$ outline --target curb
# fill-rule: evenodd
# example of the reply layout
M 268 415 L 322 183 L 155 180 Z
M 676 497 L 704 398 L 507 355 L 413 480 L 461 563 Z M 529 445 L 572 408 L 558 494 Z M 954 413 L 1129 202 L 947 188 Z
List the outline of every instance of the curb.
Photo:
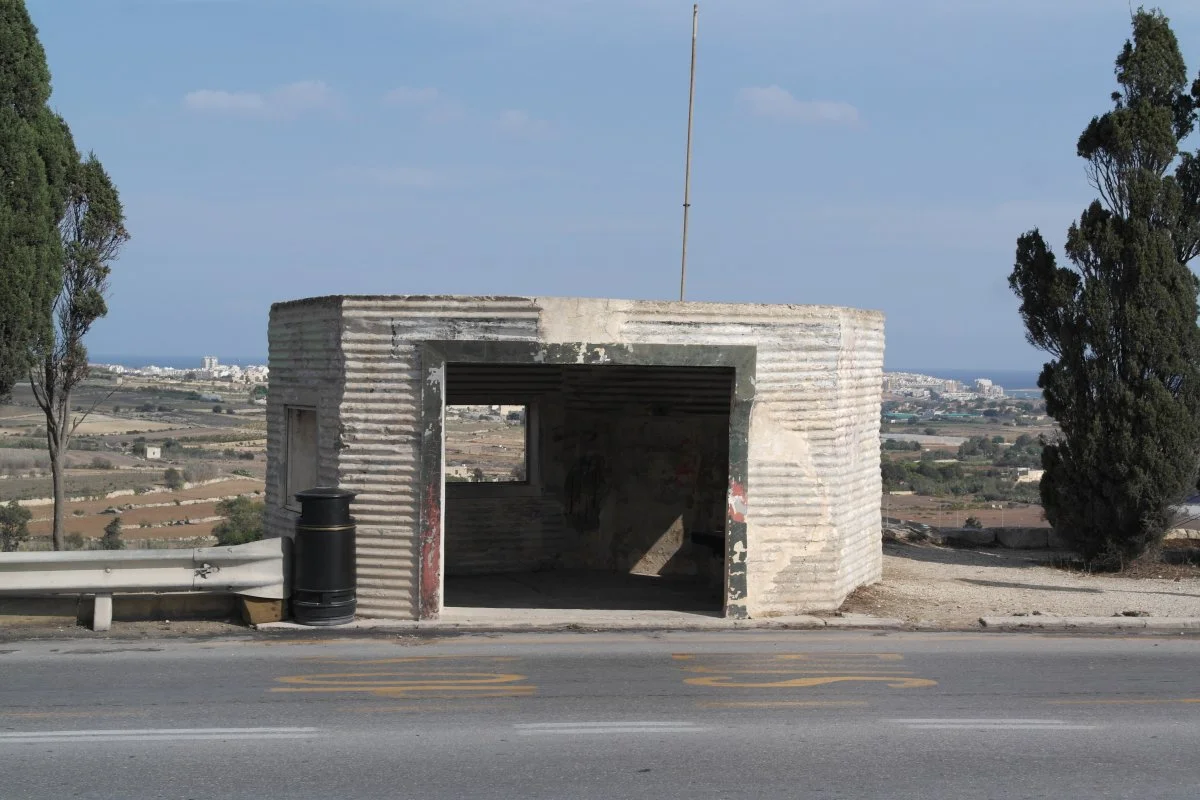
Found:
M 986 629 L 1009 630 L 1082 630 L 1099 632 L 1110 631 L 1151 630 L 1165 632 L 1183 632 L 1200 631 L 1200 617 L 1166 617 L 1160 618 L 1138 617 L 1066 617 L 1044 616 L 1005 616 L 1001 617 L 982 617 L 979 621 L 981 626 Z
M 901 620 L 858 616 L 825 618 L 813 616 L 742 620 L 717 618 L 700 621 L 667 621 L 651 620 L 532 622 L 512 623 L 473 621 L 456 622 L 362 619 L 343 625 L 319 628 L 292 622 L 275 622 L 256 624 L 254 629 L 265 632 L 289 632 L 303 631 L 314 633 L 324 630 L 334 633 L 386 633 L 409 632 L 416 634 L 448 634 L 540 632 L 547 633 L 573 632 L 701 632 L 743 630 L 778 630 L 870 629 L 903 630 L 909 626 Z

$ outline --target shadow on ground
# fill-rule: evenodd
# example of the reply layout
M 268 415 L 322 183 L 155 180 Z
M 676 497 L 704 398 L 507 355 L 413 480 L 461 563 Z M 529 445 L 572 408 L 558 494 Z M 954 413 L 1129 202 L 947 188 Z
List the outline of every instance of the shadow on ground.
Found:
M 668 611 L 720 616 L 722 609 L 721 587 L 693 580 L 584 571 L 547 571 L 543 572 L 479 576 L 447 576 L 445 580 L 445 603 L 446 607 L 491 608 L 609 610 L 620 611 Z
M 884 554 L 916 561 L 945 564 L 992 567 L 1026 568 L 1044 566 L 1051 566 L 1051 561 L 1059 554 L 1052 551 L 1030 550 L 1012 550 L 997 548 L 980 550 L 909 543 L 889 543 L 884 544 Z

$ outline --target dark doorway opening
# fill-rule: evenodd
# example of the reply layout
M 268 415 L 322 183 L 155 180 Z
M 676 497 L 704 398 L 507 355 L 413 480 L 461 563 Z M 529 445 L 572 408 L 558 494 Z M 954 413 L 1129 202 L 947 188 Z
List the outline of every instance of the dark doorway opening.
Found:
M 439 411 L 460 408 L 489 409 L 488 413 L 473 412 L 465 425 L 458 413 L 444 415 L 444 469 L 437 473 L 443 497 L 438 545 L 445 583 L 437 597 L 447 607 L 655 610 L 719 614 L 728 607 L 730 531 L 744 538 L 744 523 L 728 514 L 730 486 L 743 485 L 748 402 L 739 401 L 739 365 L 745 368 L 745 353 L 696 353 L 687 347 L 676 347 L 676 363 L 538 363 L 546 352 L 530 352 L 528 360 L 471 360 L 445 350 Z M 453 477 L 472 473 L 471 458 L 489 458 L 486 474 L 510 475 L 512 479 L 473 481 Z M 520 409 L 524 427 L 518 432 L 513 409 Z M 499 463 L 511 452 L 514 465 Z

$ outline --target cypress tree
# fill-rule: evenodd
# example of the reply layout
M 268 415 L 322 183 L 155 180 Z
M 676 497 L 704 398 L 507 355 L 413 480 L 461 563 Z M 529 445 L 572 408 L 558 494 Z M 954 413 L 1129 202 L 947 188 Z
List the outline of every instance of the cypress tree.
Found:
M 1193 131 L 1200 92 L 1200 79 L 1189 86 L 1185 64 L 1169 22 L 1161 12 L 1138 9 L 1132 20 L 1133 35 L 1116 58 L 1117 91 L 1112 94 L 1113 109 L 1091 120 L 1077 142 L 1077 152 L 1087 163 L 1087 174 L 1099 196 L 1068 230 L 1065 252 L 1071 266 L 1061 266 L 1036 228 L 1019 238 L 1010 285 L 1018 296 L 1029 342 L 1051 355 L 1038 378 L 1051 414 L 1060 431 L 1043 449 L 1044 476 L 1039 489 L 1048 520 L 1083 556 L 1100 565 L 1121 565 L 1160 543 L 1170 520 L 1170 508 L 1195 487 L 1200 463 L 1200 330 L 1197 326 L 1197 280 L 1187 265 L 1200 251 L 1200 157 L 1180 151 L 1180 142 Z
M 0 397 L 6 396 L 16 382 L 27 377 L 33 349 L 51 335 L 51 307 L 60 289 L 61 246 L 58 225 L 64 210 L 69 175 L 79 160 L 65 122 L 47 106 L 52 88 L 45 55 L 23 0 L 0 0 Z

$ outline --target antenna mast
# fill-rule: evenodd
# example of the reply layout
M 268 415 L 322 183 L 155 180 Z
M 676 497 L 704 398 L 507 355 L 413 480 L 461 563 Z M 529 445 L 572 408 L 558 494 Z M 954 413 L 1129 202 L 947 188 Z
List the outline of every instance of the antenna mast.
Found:
M 692 146 L 692 132 L 694 105 L 695 73 L 698 20 L 698 4 L 694 4 L 693 11 L 691 62 L 688 112 L 683 211 L 682 252 L 681 258 L 680 301 L 685 299 L 686 268 L 687 252 L 688 220 L 690 205 L 690 177 Z

